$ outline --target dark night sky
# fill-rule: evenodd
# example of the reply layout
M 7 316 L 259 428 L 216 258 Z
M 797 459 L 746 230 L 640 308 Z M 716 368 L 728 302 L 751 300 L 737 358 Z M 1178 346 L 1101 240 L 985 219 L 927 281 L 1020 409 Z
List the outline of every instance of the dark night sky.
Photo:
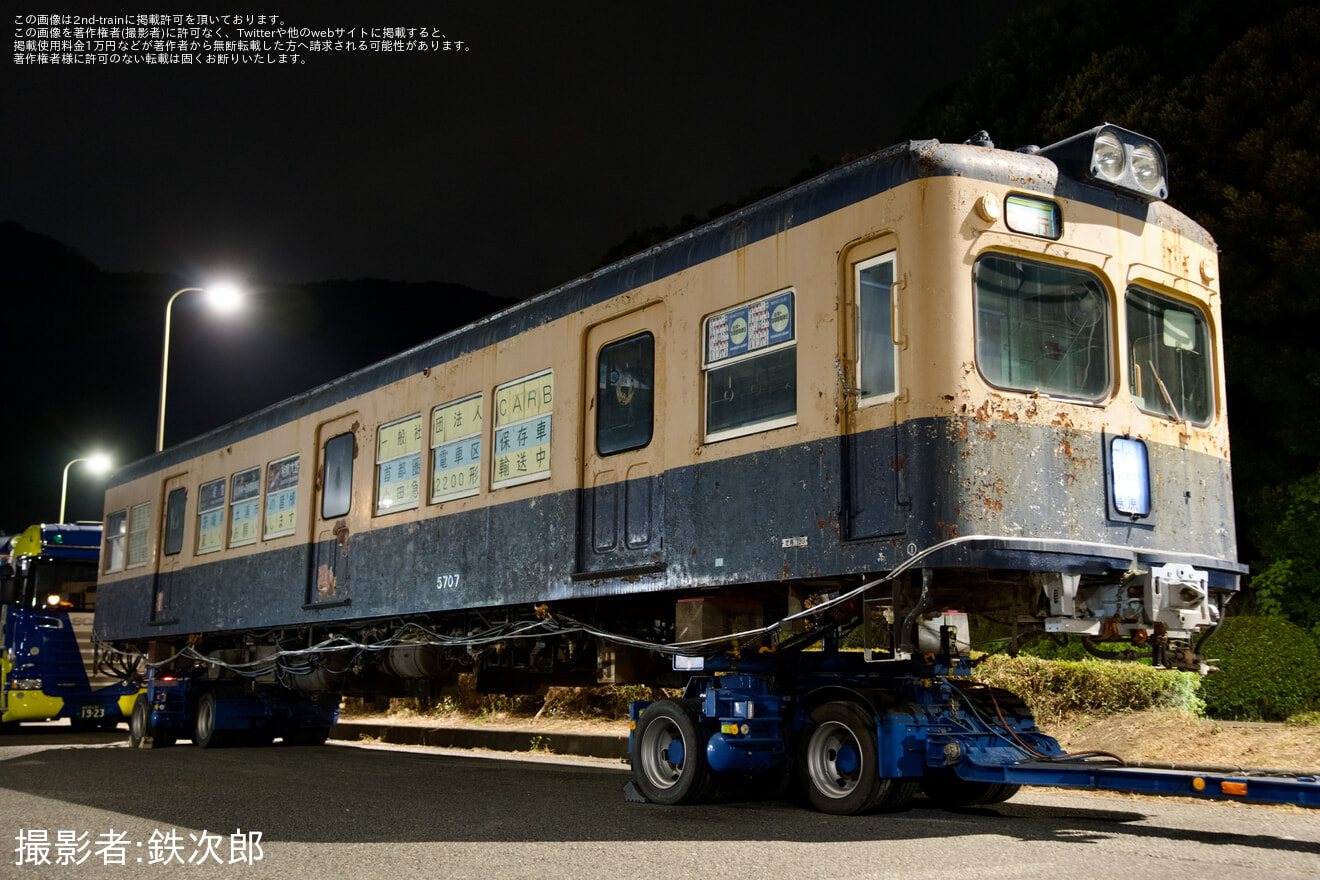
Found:
M 698 214 L 758 186 L 785 183 L 812 159 L 884 147 L 924 96 L 968 70 L 988 36 L 1031 1 L 944 3 L 936 15 L 921 4 L 882 2 L 508 3 L 299 3 L 262 9 L 301 27 L 427 27 L 470 46 L 467 51 L 421 55 L 320 53 L 295 66 L 27 66 L 6 58 L 0 94 L 0 218 L 65 244 L 106 272 L 163 272 L 189 286 L 227 275 L 254 289 L 339 279 L 453 282 L 511 299 L 532 295 L 582 274 L 628 232 Z M 45 411 L 4 432 L 0 456 L 10 477 L 0 500 L 0 528 L 11 530 L 56 516 L 61 468 L 95 442 L 125 464 L 151 451 L 165 292 L 157 284 L 144 291 L 59 305 L 96 327 L 103 309 L 136 316 L 132 332 L 89 342 L 80 362 L 124 372 L 90 404 L 71 394 L 26 396 Z M 240 346 L 241 323 L 212 337 L 218 352 L 172 342 L 171 375 L 223 366 L 225 344 Z M 262 347 L 267 374 L 318 362 L 317 334 Z M 74 466 L 69 518 L 100 518 L 100 500 Z M 273 402 L 262 383 L 235 383 L 224 392 L 239 413 Z M 355 319 L 363 334 L 378 334 L 372 352 L 393 350 L 391 331 L 374 327 L 378 303 L 363 302 Z M 147 413 L 148 425 L 120 435 L 97 415 L 126 409 Z M 187 399 L 170 397 L 170 410 L 195 431 L 215 427 Z M 12 389 L 35 375 L 10 349 L 6 372 Z M 60 346 L 58 321 L 26 330 L 50 350 Z M 181 299 L 174 324 L 213 320 Z M 157 12 L 199 12 L 169 0 Z M 41 290 L 10 290 L 7 295 L 40 299 Z M 112 14 L 118 3 L 96 3 L 96 14 Z M 43 4 L 30 12 L 79 12 Z M 306 384 L 333 378 L 310 371 Z M 115 401 L 115 387 L 134 401 Z

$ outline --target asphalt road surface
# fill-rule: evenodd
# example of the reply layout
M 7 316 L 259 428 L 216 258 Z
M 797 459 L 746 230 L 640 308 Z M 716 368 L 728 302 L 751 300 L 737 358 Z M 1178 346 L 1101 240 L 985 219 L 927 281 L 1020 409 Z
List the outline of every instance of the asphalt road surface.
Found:
M 674 809 L 624 803 L 626 768 L 618 763 L 535 754 L 509 755 L 358 744 L 202 751 L 186 743 L 162 750 L 130 750 L 118 734 L 73 734 L 63 727 L 40 727 L 0 739 L 0 821 L 7 843 L 0 878 L 305 878 L 317 880 L 396 878 L 699 878 L 921 878 L 1082 877 L 1275 878 L 1320 877 L 1320 812 L 1280 808 L 1052 793 L 1024 793 L 1003 806 L 952 813 L 929 807 L 920 798 L 913 809 L 897 815 L 829 817 L 782 802 L 726 802 Z

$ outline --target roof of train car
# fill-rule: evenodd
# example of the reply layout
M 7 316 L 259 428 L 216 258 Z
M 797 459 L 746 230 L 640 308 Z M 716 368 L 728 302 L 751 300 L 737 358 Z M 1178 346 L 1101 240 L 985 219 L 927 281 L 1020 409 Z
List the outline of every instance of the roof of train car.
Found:
M 958 176 L 1079 200 L 1178 228 L 1211 244 L 1208 233 L 1159 202 L 1140 204 L 1102 188 L 1060 178 L 1054 162 L 1031 153 L 923 140 L 904 142 L 839 167 L 633 255 L 412 348 L 127 465 L 110 477 L 109 488 L 226 446 L 498 342 L 818 218 L 908 182 L 924 178 Z

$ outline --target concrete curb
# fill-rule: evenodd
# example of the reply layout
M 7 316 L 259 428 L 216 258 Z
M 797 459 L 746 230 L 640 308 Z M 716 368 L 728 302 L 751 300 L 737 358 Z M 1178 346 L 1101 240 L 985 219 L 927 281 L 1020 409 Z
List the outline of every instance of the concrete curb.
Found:
M 611 759 L 621 759 L 627 756 L 627 737 L 565 732 L 541 733 L 530 731 L 472 728 L 439 728 L 371 723 L 340 722 L 331 729 L 330 738 L 335 740 L 358 741 L 365 739 L 391 744 L 470 749 L 480 748 L 511 752 L 550 752 L 556 754 Z

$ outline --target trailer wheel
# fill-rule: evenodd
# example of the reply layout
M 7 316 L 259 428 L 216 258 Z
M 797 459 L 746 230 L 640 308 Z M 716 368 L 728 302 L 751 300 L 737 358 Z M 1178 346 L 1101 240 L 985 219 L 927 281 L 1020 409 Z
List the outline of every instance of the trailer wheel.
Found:
M 158 731 L 153 730 L 150 722 L 151 716 L 151 707 L 146 694 L 140 694 L 135 701 L 129 719 L 129 740 L 131 748 L 163 748 L 174 744 L 176 738 L 172 732 Z
M 324 745 L 329 736 L 330 728 L 326 727 L 317 727 L 315 728 L 301 728 L 283 736 L 283 743 L 288 746 L 297 746 L 316 747 Z
M 711 733 L 700 725 L 699 700 L 666 700 L 651 704 L 643 712 L 634 735 L 631 762 L 634 781 L 638 789 L 649 802 L 666 805 L 699 803 L 708 799 L 714 790 L 714 779 L 706 758 L 706 747 Z
M 1022 789 L 1020 784 L 999 783 L 995 786 L 995 790 L 988 793 L 982 801 L 980 801 L 980 805 L 992 805 L 1005 802 L 1017 794 Z
M 1004 802 L 1016 794 L 1020 789 L 1020 785 L 1004 783 L 980 782 L 964 780 L 951 772 L 945 771 L 926 776 L 921 782 L 921 789 L 927 798 L 939 806 L 946 808 L 955 808 L 990 805 Z
M 194 744 L 203 749 L 218 748 L 227 744 L 228 732 L 216 729 L 217 707 L 217 701 L 214 692 L 207 691 L 199 698 L 196 712 L 195 729 L 193 738 Z
M 918 788 L 915 782 L 902 779 L 881 778 L 878 774 L 878 744 L 873 722 L 857 704 L 849 702 L 831 702 L 816 708 L 811 715 L 811 721 L 799 739 L 798 769 L 801 787 L 809 804 L 817 810 L 836 815 L 855 815 L 879 810 L 894 811 L 906 808 Z

